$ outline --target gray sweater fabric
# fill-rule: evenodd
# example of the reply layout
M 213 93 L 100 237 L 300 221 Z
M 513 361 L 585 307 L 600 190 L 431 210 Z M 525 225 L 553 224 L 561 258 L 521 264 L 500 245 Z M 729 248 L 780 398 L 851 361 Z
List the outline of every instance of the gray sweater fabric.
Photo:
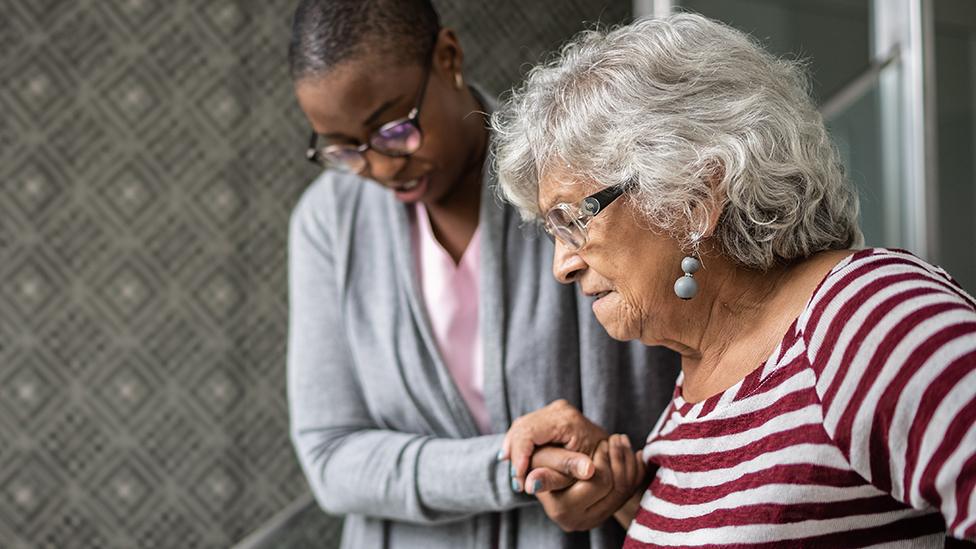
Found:
M 413 209 L 397 202 L 390 192 L 357 176 L 327 171 L 310 186 L 292 214 L 289 243 L 289 301 L 288 392 L 292 439 L 300 462 L 317 501 L 326 512 L 345 515 L 342 548 L 619 548 L 625 532 L 613 519 L 589 532 L 565 533 L 550 521 L 535 498 L 511 491 L 508 463 L 495 461 L 504 433 L 514 419 L 563 397 L 607 431 L 627 433 L 638 449 L 672 395 L 679 359 L 668 350 L 612 341 L 590 311 L 591 302 L 574 287 L 558 284 L 551 275 L 552 243 L 534 227 L 521 225 L 516 211 L 495 199 L 491 171 L 486 169 L 481 206 L 480 324 L 484 356 L 484 393 L 494 435 L 481 435 L 437 349 L 418 284 L 409 227 Z

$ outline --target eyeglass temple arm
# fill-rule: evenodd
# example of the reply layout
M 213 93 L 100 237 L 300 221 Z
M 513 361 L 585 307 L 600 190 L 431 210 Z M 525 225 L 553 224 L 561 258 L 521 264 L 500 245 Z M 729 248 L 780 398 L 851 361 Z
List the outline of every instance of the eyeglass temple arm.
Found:
M 583 204 L 584 210 L 590 215 L 595 215 L 605 208 L 625 192 L 624 186 L 614 186 L 602 190 L 585 198 Z

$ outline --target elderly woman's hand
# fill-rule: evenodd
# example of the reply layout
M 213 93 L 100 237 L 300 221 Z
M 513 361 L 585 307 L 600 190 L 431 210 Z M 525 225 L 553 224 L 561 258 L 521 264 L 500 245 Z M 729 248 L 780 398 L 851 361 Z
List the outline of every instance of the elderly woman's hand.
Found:
M 548 516 L 566 532 L 588 530 L 597 527 L 624 507 L 644 484 L 645 471 L 642 458 L 633 451 L 626 435 L 615 435 L 600 443 L 594 456 L 595 472 L 589 480 L 577 482 L 565 490 L 536 494 Z
M 559 445 L 571 451 L 591 456 L 600 442 L 608 439 L 608 434 L 601 428 L 590 421 L 565 400 L 557 400 L 534 412 L 525 415 L 515 420 L 504 438 L 501 454 L 502 459 L 510 459 L 514 472 L 513 478 L 517 481 L 518 486 L 526 486 L 525 479 L 528 472 L 531 459 L 536 447 L 546 445 Z M 580 463 L 576 478 L 589 478 L 592 464 Z

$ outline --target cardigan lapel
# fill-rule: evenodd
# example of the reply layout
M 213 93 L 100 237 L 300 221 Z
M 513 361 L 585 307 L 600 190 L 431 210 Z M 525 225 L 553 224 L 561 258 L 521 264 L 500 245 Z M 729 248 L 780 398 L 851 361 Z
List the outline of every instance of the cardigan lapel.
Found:
M 507 431 L 511 421 L 506 377 L 504 373 L 505 348 L 506 296 L 504 269 L 505 262 L 507 229 L 511 211 L 501 203 L 495 192 L 494 177 L 487 165 L 483 182 L 480 211 L 482 231 L 482 245 L 481 250 L 479 322 L 483 347 L 484 381 L 484 393 L 493 431 L 499 433 Z
M 396 270 L 402 275 L 397 278 L 403 282 L 403 290 L 406 295 L 412 321 L 429 355 L 432 359 L 432 363 L 421 360 L 417 367 L 426 368 L 433 368 L 428 377 L 438 380 L 443 399 L 443 405 L 447 407 L 447 411 L 456 419 L 459 430 L 458 437 L 477 437 L 480 433 L 476 423 L 453 379 L 436 344 L 427 310 L 422 298 L 417 272 L 417 263 L 413 251 L 410 216 L 414 213 L 407 210 L 413 206 L 398 203 L 390 192 L 387 198 L 387 206 L 391 222 L 391 237 L 395 243 L 394 249 Z M 425 403 L 429 406 L 437 406 L 437 403 Z

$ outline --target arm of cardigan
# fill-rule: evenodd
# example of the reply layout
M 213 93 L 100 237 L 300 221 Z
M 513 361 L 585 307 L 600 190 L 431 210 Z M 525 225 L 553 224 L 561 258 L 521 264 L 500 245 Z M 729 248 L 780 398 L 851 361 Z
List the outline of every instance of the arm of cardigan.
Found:
M 508 462 L 497 462 L 496 455 L 503 435 L 492 435 L 466 439 L 440 439 L 391 431 L 367 430 L 340 435 L 341 441 L 332 440 L 331 451 L 322 452 L 324 432 L 297 433 L 296 445 L 306 458 L 302 460 L 316 498 L 323 510 L 335 514 L 356 514 L 417 523 L 442 523 L 465 519 L 474 514 L 506 510 L 535 503 L 534 499 L 511 491 Z

